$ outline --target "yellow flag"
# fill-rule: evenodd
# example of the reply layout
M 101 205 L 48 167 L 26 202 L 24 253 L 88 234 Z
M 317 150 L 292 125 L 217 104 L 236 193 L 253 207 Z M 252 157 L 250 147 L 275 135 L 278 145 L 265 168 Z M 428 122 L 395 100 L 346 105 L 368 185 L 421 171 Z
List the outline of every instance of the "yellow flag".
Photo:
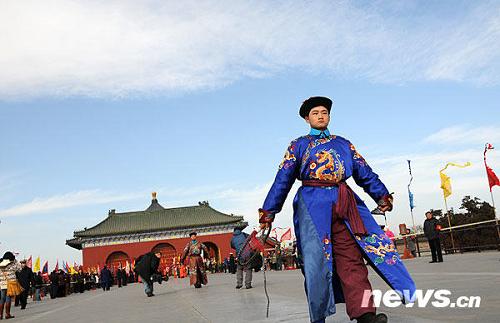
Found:
M 445 174 L 443 173 L 449 166 L 453 166 L 463 168 L 473 165 L 469 162 L 468 162 L 462 165 L 454 163 L 448 163 L 444 168 L 440 170 L 441 188 L 443 190 L 443 194 L 445 199 L 451 195 L 452 193 L 451 182 L 451 178 Z
M 33 270 L 34 273 L 36 273 L 40 271 L 40 257 L 37 257 L 37 258 L 34 265 Z

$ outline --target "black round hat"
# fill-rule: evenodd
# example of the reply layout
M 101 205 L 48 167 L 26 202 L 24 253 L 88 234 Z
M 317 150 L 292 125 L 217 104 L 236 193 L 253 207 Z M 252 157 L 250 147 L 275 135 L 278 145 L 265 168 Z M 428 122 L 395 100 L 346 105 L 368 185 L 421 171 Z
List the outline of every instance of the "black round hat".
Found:
M 194 232 L 190 232 L 189 235 L 190 237 L 194 235 L 197 236 L 197 232 L 193 231 Z
M 13 253 L 9 251 L 8 251 L 6 252 L 5 252 L 2 258 L 2 259 L 6 259 L 12 261 L 16 260 L 15 259 L 15 257 Z
M 332 100 L 326 97 L 318 96 L 314 96 L 316 97 L 311 97 L 304 101 L 301 106 L 299 111 L 299 115 L 303 118 L 304 118 L 309 115 L 309 112 L 314 108 L 320 106 L 324 106 L 330 113 L 332 105 Z

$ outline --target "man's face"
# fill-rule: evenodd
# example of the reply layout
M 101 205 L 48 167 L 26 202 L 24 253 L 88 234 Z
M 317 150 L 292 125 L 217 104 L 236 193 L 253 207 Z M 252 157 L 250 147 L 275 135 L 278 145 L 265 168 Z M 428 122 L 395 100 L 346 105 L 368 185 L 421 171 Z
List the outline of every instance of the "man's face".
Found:
M 306 122 L 314 129 L 323 130 L 327 129 L 328 125 L 330 121 L 330 116 L 328 111 L 326 107 L 322 106 L 320 106 L 313 108 L 309 113 L 309 115 L 305 117 Z
M 190 237 L 192 241 L 196 240 L 196 235 L 191 235 Z
M 426 212 L 426 217 L 427 219 L 431 219 L 432 217 L 432 213 L 428 212 L 427 214 Z
M 155 253 L 155 255 L 157 258 L 161 258 L 161 253 Z

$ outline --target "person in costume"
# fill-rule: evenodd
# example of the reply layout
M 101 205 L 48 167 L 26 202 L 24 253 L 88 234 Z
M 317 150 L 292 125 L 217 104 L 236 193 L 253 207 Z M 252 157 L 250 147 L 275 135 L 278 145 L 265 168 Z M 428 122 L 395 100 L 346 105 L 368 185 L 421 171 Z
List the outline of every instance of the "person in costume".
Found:
M 190 285 L 194 285 L 196 289 L 197 288 L 201 288 L 202 286 L 207 284 L 207 277 L 204 266 L 203 259 L 201 255 L 202 250 L 204 252 L 205 256 L 209 256 L 208 248 L 203 244 L 197 241 L 197 233 L 193 231 L 190 235 L 191 240 L 184 249 L 181 259 L 181 263 L 185 263 L 184 262 L 187 256 L 189 256 L 190 278 Z
M 373 322 L 380 323 L 387 322 L 387 315 L 377 314 L 372 297 L 363 303 L 365 293 L 372 291 L 363 257 L 385 281 L 393 289 L 400 295 L 403 302 L 413 301 L 416 287 L 400 258 L 392 242 L 381 229 L 364 203 L 352 190 L 345 181 L 351 177 L 378 205 L 379 210 L 383 212 L 392 210 L 392 196 L 377 175 L 357 151 L 352 143 L 346 139 L 330 133 L 328 129 L 332 101 L 325 97 L 312 97 L 303 102 L 298 114 L 311 126 L 310 133 L 292 141 L 286 152 L 275 179 L 259 212 L 259 221 L 263 229 L 273 222 L 276 213 L 280 212 L 287 196 L 296 179 L 302 181 L 302 185 L 298 190 L 293 202 L 294 210 L 294 225 L 302 272 L 305 278 L 305 290 L 307 297 L 311 322 L 324 322 L 326 317 L 335 314 L 337 303 L 346 303 L 346 310 L 350 319 L 362 323 Z
M 238 259 L 236 266 L 236 289 L 241 289 L 243 286 L 243 276 L 245 276 L 245 289 L 252 289 L 252 266 L 249 264 L 244 265 L 246 266 L 241 265 L 241 259 Z M 233 235 L 230 244 L 232 249 L 235 249 L 237 255 L 239 255 L 249 235 L 243 231 L 247 225 L 245 224 L 238 227 L 234 228 Z

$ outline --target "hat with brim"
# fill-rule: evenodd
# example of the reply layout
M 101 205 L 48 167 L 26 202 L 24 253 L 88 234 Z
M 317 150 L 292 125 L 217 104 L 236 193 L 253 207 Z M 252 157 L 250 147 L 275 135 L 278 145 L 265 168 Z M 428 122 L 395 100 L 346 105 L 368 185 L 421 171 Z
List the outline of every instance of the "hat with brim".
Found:
M 197 234 L 198 233 L 194 231 L 190 233 L 189 234 L 190 237 L 194 235 L 195 237 Z
M 5 252 L 2 258 L 3 259 L 7 259 L 11 261 L 14 261 L 15 259 L 15 257 L 13 253 L 9 251 L 8 251 L 6 252 Z
M 307 117 L 312 109 L 316 107 L 321 106 L 325 107 L 330 113 L 332 105 L 332 100 L 326 97 L 316 96 L 314 97 L 310 97 L 309 99 L 305 100 L 301 106 L 299 111 L 299 115 L 303 118 Z

